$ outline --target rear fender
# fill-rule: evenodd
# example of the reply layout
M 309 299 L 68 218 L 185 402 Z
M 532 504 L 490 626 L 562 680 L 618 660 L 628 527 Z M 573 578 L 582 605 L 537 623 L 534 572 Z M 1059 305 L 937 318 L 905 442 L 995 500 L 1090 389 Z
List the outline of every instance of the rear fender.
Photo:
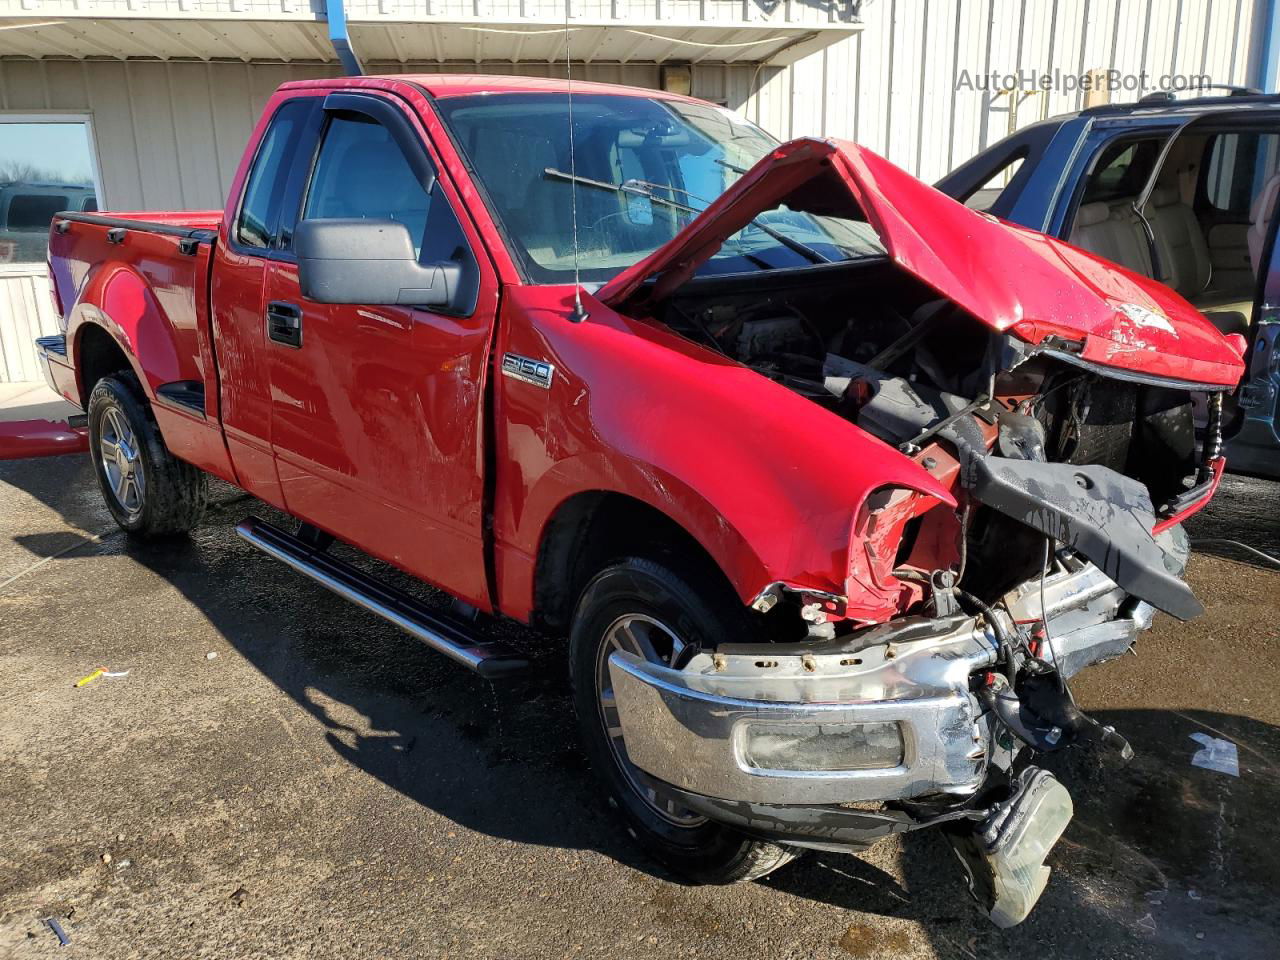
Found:
M 185 380 L 204 381 L 194 355 L 180 349 L 175 326 L 145 278 L 129 264 L 105 262 L 89 274 L 68 320 L 68 340 L 72 345 L 78 380 L 83 376 L 82 354 L 85 324 L 92 324 L 103 328 L 121 348 L 149 399 L 154 401 L 156 388 L 162 384 Z M 79 382 L 81 397 L 86 402 L 93 385 Z

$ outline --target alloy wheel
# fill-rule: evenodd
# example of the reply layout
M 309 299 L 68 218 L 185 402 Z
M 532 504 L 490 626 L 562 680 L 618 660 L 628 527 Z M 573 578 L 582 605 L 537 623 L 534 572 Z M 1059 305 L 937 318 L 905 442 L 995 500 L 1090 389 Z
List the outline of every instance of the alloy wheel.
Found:
M 146 484 L 144 468 L 138 437 L 119 408 L 113 406 L 107 408 L 101 420 L 97 454 L 109 491 L 120 509 L 131 519 L 137 517 L 143 509 Z
M 691 828 L 706 823 L 705 818 L 687 809 L 661 784 L 635 766 L 629 759 L 608 667 L 609 656 L 616 650 L 639 656 L 651 663 L 672 667 L 687 646 L 676 633 L 655 619 L 642 614 L 629 614 L 618 618 L 606 630 L 597 655 L 596 686 L 601 721 L 604 726 L 613 758 L 631 787 L 652 812 L 674 826 Z

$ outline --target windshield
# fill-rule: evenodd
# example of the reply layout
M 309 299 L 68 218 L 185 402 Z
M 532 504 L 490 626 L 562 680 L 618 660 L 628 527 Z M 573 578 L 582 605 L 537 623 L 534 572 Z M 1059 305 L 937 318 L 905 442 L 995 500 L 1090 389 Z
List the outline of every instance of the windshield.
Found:
M 482 185 L 516 255 L 530 279 L 540 283 L 572 282 L 574 271 L 573 215 L 576 195 L 578 264 L 583 281 L 604 282 L 669 241 L 778 142 L 732 111 L 707 104 L 623 95 L 574 94 L 572 107 L 574 157 L 569 157 L 569 107 L 566 95 L 521 93 L 444 98 L 435 104 Z M 699 275 L 767 270 L 883 255 L 883 247 L 867 222 L 805 214 L 781 207 L 764 213 L 733 237 L 698 271 Z

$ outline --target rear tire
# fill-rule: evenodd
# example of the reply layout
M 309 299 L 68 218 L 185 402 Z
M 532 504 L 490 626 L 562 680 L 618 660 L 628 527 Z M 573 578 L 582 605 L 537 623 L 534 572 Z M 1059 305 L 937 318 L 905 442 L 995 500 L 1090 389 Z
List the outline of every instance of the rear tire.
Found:
M 92 390 L 88 405 L 90 454 L 103 498 L 114 520 L 129 536 L 146 539 L 186 532 L 200 524 L 208 498 L 207 477 L 202 471 L 173 456 L 167 449 L 142 389 L 132 373 L 120 372 L 99 380 Z
M 652 856 L 686 878 L 703 884 L 725 884 L 759 878 L 785 865 L 798 855 L 797 850 L 750 837 L 682 808 L 672 794 L 663 794 L 662 784 L 628 763 L 622 738 L 608 733 L 616 718 L 605 718 L 613 694 L 604 664 L 615 645 L 625 646 L 642 631 L 646 639 L 635 644 L 659 655 L 655 662 L 670 662 L 690 643 L 709 648 L 726 641 L 744 642 L 756 633 L 741 604 L 725 590 L 706 589 L 707 577 L 681 573 L 648 559 L 628 558 L 610 566 L 590 580 L 578 602 L 571 629 L 570 648 L 574 703 L 582 741 L 592 767 L 638 843 Z

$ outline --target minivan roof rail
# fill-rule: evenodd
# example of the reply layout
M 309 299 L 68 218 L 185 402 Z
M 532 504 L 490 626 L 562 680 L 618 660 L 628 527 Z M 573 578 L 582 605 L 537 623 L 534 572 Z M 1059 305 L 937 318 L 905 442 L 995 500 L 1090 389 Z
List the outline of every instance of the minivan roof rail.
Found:
M 1171 94 L 1163 91 L 1151 93 L 1136 101 L 1096 105 L 1081 110 L 1079 115 L 1092 116 L 1127 113 L 1135 110 L 1168 108 L 1172 110 L 1210 106 L 1219 104 L 1234 106 L 1269 106 L 1280 105 L 1280 95 L 1262 93 L 1251 88 L 1231 87 L 1229 93 L 1183 99 L 1177 99 Z

